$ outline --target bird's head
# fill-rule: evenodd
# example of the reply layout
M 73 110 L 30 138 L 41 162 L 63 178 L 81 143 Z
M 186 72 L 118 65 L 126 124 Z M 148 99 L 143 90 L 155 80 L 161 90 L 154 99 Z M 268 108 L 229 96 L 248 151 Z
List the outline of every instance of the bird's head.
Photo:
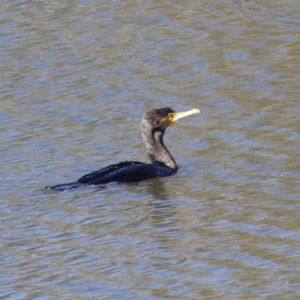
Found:
M 188 111 L 182 112 L 177 112 L 172 109 L 173 108 L 166 107 L 164 108 L 152 109 L 144 114 L 141 125 L 143 126 L 141 127 L 149 127 L 153 130 L 151 131 L 160 131 L 164 132 L 168 126 L 169 126 L 178 120 L 184 117 L 194 114 L 198 113 L 201 111 L 198 109 L 193 109 Z

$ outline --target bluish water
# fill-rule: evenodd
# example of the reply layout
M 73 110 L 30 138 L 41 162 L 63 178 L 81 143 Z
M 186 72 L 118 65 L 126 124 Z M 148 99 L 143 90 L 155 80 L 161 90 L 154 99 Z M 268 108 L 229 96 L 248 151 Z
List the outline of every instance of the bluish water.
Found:
M 300 234 L 299 230 L 300 194 L 300 137 L 299 116 L 300 112 L 299 5 L 297 0 L 268 2 L 218 1 L 137 2 L 133 1 L 72 1 L 56 2 L 4 1 L 1 6 L 0 23 L 1 53 L 0 57 L 1 187 L 0 191 L 1 237 L 0 296 L 4 299 L 286 299 L 300 298 Z M 180 167 L 176 176 L 130 185 L 111 184 L 100 188 L 84 188 L 64 193 L 46 193 L 42 186 L 73 181 L 85 174 L 110 164 L 126 160 L 148 161 L 138 127 L 143 113 L 152 107 L 170 106 L 177 111 L 200 108 L 202 114 L 181 120 L 166 131 L 165 142 Z

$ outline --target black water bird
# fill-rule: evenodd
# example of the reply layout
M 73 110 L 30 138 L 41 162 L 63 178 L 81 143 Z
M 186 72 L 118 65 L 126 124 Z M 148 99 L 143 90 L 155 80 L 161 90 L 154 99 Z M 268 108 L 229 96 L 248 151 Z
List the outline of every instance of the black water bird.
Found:
M 176 173 L 178 168 L 174 159 L 164 144 L 163 137 L 166 129 L 177 120 L 190 115 L 201 112 L 197 109 L 193 109 L 185 112 L 176 112 L 172 109 L 167 107 L 163 108 L 153 109 L 145 113 L 141 122 L 141 131 L 148 155 L 151 161 L 151 164 L 139 162 L 140 161 L 127 161 L 112 165 L 86 175 L 73 183 L 61 184 L 49 187 L 45 187 L 45 189 L 64 190 L 72 189 L 84 185 L 100 185 L 112 182 L 124 183 L 135 182 L 158 177 L 164 177 L 172 175 Z

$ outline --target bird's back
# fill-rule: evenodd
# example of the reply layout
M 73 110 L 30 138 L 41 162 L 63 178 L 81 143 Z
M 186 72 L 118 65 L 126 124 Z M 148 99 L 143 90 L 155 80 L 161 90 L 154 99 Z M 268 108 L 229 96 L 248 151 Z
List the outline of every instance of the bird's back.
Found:
M 93 172 L 82 177 L 77 181 L 80 183 L 90 184 L 94 185 L 105 184 L 111 182 L 117 182 L 121 183 L 134 182 L 140 181 L 157 177 L 163 177 L 168 176 L 174 174 L 171 170 L 165 167 L 159 165 L 151 164 L 144 163 L 136 161 L 127 161 L 112 165 L 97 171 Z
M 150 164 L 144 163 L 137 161 L 126 161 L 111 165 L 81 177 L 78 181 L 70 183 L 55 185 L 56 186 L 45 187 L 45 189 L 59 190 L 62 191 L 77 188 L 83 185 L 97 185 L 106 184 L 111 182 L 124 183 L 136 182 L 158 177 L 164 177 L 169 176 L 175 173 L 167 167 L 156 164 Z

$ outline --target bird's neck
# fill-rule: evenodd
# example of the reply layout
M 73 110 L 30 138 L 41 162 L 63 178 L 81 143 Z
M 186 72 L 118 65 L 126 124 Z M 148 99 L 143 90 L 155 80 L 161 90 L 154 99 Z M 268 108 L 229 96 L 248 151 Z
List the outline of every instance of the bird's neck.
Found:
M 143 139 L 145 143 L 149 157 L 152 163 L 164 166 L 170 169 L 175 172 L 176 172 L 178 168 L 176 163 L 173 157 L 170 153 L 169 151 L 164 144 L 163 139 L 163 133 L 160 131 L 156 131 L 148 134 L 143 133 Z

